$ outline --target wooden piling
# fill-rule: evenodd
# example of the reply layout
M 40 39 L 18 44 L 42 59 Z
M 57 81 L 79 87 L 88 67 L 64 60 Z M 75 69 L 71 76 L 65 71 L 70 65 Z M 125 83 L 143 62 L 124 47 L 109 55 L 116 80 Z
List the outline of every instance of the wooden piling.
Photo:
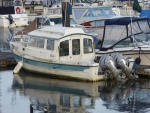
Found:
M 62 22 L 63 26 L 68 27 L 70 27 L 70 13 L 69 4 L 70 4 L 69 0 L 62 0 Z

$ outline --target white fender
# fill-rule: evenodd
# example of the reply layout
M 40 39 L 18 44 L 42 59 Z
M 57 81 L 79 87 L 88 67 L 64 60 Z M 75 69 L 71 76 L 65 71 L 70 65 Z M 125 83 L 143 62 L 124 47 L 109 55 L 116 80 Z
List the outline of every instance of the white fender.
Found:
M 15 73 L 15 74 L 19 72 L 23 65 L 23 62 L 18 62 L 18 63 L 15 68 L 14 67 L 13 73 Z

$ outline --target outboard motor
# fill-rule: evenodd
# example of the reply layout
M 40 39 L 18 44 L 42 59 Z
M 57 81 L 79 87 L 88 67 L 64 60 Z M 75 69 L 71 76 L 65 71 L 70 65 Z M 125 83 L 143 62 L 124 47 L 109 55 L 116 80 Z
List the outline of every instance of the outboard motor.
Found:
M 116 53 L 112 55 L 112 57 L 114 60 L 114 62 L 117 68 L 121 68 L 122 72 L 125 73 L 126 77 L 130 79 L 134 79 L 136 76 L 133 75 L 133 70 L 127 66 L 127 59 L 126 58 L 121 55 L 123 54 L 117 53 Z
M 102 72 L 103 70 L 106 79 L 111 78 L 113 78 L 110 76 L 114 76 L 112 77 L 118 80 L 120 80 L 122 76 L 120 75 L 122 75 L 122 71 L 117 69 L 115 65 L 112 57 L 107 54 L 106 54 L 102 56 L 101 57 L 99 61 L 99 67 Z

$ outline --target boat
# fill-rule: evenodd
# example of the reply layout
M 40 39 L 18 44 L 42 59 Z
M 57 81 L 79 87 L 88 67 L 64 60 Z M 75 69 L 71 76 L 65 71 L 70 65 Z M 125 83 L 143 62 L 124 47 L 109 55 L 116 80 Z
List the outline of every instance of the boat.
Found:
M 88 6 L 90 5 L 86 6 L 85 5 L 81 6 L 78 6 L 74 5 L 76 6 L 72 6 L 72 15 L 74 19 L 77 24 L 82 25 L 88 28 L 99 27 L 105 26 L 104 25 L 104 20 L 113 18 L 120 17 L 120 15 L 116 15 L 113 11 L 111 6 Z M 46 15 L 47 14 L 52 14 L 50 15 L 57 14 L 61 14 L 61 8 L 59 7 L 57 8 L 45 8 Z
M 150 18 L 146 17 L 126 17 L 122 18 L 119 18 L 107 20 L 106 19 L 103 34 L 103 39 L 102 37 L 100 48 L 96 50 L 96 56 L 99 57 L 104 54 L 114 54 L 112 53 L 118 52 L 127 57 L 131 57 L 137 60 L 137 63 L 141 65 L 150 65 L 150 26 L 149 27 L 150 22 Z
M 116 7 L 116 9 L 110 6 L 98 6 L 98 4 L 96 2 L 92 1 L 93 2 L 92 5 L 89 1 L 85 1 L 79 0 L 81 2 L 79 3 L 72 3 L 72 6 L 70 3 L 70 10 L 69 12 L 70 14 L 77 24 L 82 25 L 88 28 L 89 27 L 100 27 L 104 26 L 104 20 L 113 18 L 120 17 L 119 11 L 118 11 Z M 26 7 L 31 7 L 31 6 L 34 8 L 26 8 L 26 9 L 28 13 L 29 20 L 34 20 L 35 17 L 40 16 L 48 16 L 46 17 L 58 15 L 62 16 L 62 13 L 61 0 L 55 0 L 57 1 L 52 1 L 50 4 L 49 1 L 47 1 L 49 5 L 47 5 L 44 2 L 39 5 L 39 6 L 34 5 L 26 5 L 27 0 L 24 4 L 25 6 Z M 31 12 L 30 9 L 35 9 L 34 7 L 41 7 L 43 8 L 36 8 L 38 9 L 42 9 L 42 13 L 38 14 L 33 12 L 38 12 L 39 11 L 35 11 Z M 44 7 L 43 6 L 40 6 L 42 4 L 45 4 Z M 32 3 L 30 0 L 30 4 Z M 34 0 L 33 1 L 34 3 Z M 30 19 L 31 18 L 33 19 Z
M 43 14 L 43 10 L 44 6 L 43 8 L 44 2 L 44 0 L 24 0 L 23 5 L 26 11 L 27 15 L 28 15 L 32 14 L 30 15 L 35 14 Z
M 25 34 L 20 34 L 16 35 L 10 39 L 9 43 L 12 51 L 14 55 L 14 57 L 18 63 L 14 69 L 14 73 L 19 73 L 20 69 L 23 68 L 29 71 L 51 75 L 54 75 L 58 77 L 63 77 L 67 78 L 78 79 L 88 81 L 95 81 L 109 79 L 113 78 L 118 79 L 122 78 L 123 73 L 128 73 L 128 78 L 134 78 L 134 76 L 132 76 L 132 70 L 127 66 L 133 66 L 133 64 L 134 60 L 130 59 L 128 63 L 129 64 L 123 64 L 119 61 L 123 61 L 126 62 L 122 56 L 118 55 L 114 58 L 119 58 L 118 62 L 122 64 L 125 67 L 120 67 L 120 69 L 122 68 L 126 70 L 126 72 L 124 72 L 116 68 L 112 58 L 108 55 L 105 55 L 101 58 L 103 58 L 99 63 L 95 62 L 95 55 L 94 40 L 92 36 L 86 33 L 80 28 L 69 27 L 55 26 L 43 26 L 40 28 L 32 31 L 24 35 Z M 112 75 L 113 76 L 109 77 L 108 76 L 109 71 Z M 103 73 L 108 72 L 105 74 Z
M 2 28 L 10 27 L 8 28 L 12 27 L 27 26 L 28 24 L 28 18 L 26 13 L 24 9 L 21 1 L 19 0 L 2 0 L 0 3 L 0 27 L 4 27 Z

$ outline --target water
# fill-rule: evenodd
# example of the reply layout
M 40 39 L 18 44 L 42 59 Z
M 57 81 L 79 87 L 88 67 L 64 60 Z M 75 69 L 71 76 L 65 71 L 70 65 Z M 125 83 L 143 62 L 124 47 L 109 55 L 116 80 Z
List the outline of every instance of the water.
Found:
M 44 107 L 47 107 L 50 113 L 150 113 L 150 80 L 142 79 L 135 81 L 123 81 L 119 82 L 113 81 L 109 81 L 105 82 L 105 81 L 90 83 L 91 82 L 72 81 L 62 80 L 39 74 L 30 73 L 23 70 L 18 74 L 13 74 L 13 68 L 4 70 L 4 69 L 0 71 L 0 113 L 30 113 L 30 104 L 33 108 L 35 113 L 41 113 L 44 111 Z M 0 40 L 5 43 L 5 46 L 1 46 L 1 51 L 6 51 L 10 49 L 6 40 L 9 37 L 7 29 L 0 29 Z M 17 31 L 14 28 L 13 31 Z

